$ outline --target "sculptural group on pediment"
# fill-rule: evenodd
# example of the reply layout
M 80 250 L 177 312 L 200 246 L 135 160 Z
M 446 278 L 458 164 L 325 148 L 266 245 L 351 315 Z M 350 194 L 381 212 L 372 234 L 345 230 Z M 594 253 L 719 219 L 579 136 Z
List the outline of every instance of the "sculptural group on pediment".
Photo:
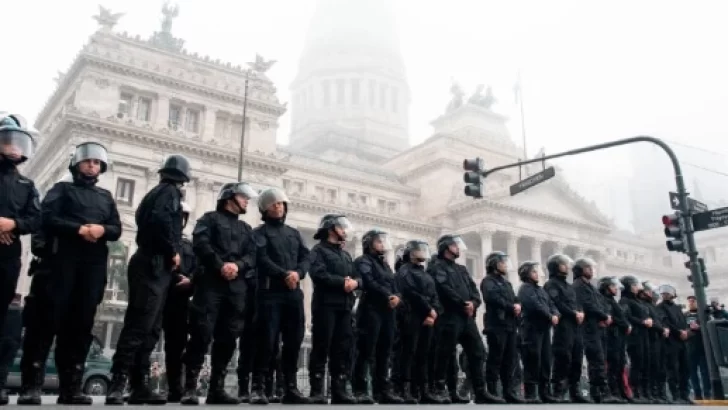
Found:
M 468 98 L 467 103 L 464 101 L 465 93 L 464 89 L 460 84 L 453 80 L 450 90 L 452 97 L 446 108 L 446 112 L 449 113 L 454 111 L 466 104 L 477 106 L 490 110 L 497 100 L 495 99 L 491 86 L 486 87 L 485 85 L 479 84 L 473 94 Z M 485 95 L 483 93 L 485 89 Z

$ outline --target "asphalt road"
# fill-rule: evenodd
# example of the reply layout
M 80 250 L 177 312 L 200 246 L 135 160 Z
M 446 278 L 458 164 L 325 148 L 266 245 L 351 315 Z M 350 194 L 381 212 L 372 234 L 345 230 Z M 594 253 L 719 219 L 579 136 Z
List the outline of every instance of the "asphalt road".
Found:
M 559 409 L 565 407 L 572 407 L 580 410 L 595 409 L 605 410 L 606 409 L 625 409 L 624 405 L 569 405 L 560 404 L 558 405 L 486 405 L 488 409 L 506 409 L 510 410 L 527 409 L 531 410 L 535 408 L 542 409 Z M 56 405 L 56 396 L 43 396 L 43 403 L 45 408 L 66 408 L 69 406 L 60 406 Z M 75 406 L 77 408 L 115 408 L 103 406 L 105 398 L 101 396 L 94 396 L 94 405 L 89 407 Z M 377 405 L 377 409 L 383 409 L 400 410 L 404 408 L 408 408 L 423 407 L 412 405 Z M 304 408 L 309 409 L 315 406 L 307 405 L 294 406 L 290 405 L 271 404 L 266 407 Z M 468 405 L 442 405 L 448 409 L 467 408 L 471 408 L 477 405 L 472 404 Z M 167 404 L 162 408 L 185 408 L 189 410 L 190 406 L 181 406 L 178 404 Z M 11 396 L 10 406 L 5 407 L 27 408 L 27 406 L 17 406 L 15 403 L 16 396 Z M 231 409 L 238 408 L 241 406 L 214 406 L 215 409 Z M 127 406 L 123 408 L 145 408 L 148 410 L 157 406 Z M 687 409 L 694 406 L 674 406 L 669 406 L 670 410 L 683 408 Z M 324 406 L 328 408 L 338 408 L 342 409 L 351 407 L 352 406 Z M 365 406 L 355 406 L 358 407 L 367 407 Z M 259 408 L 264 406 L 255 406 Z M 634 408 L 636 406 L 629 406 Z M 243 406 L 249 406 L 244 404 Z

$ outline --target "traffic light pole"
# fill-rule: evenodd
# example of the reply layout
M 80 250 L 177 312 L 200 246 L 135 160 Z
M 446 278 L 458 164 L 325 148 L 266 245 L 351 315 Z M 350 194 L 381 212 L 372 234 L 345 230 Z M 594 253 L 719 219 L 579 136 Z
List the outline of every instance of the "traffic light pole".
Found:
M 651 143 L 660 147 L 669 157 L 674 171 L 680 211 L 686 227 L 685 233 L 687 250 L 690 262 L 690 268 L 693 279 L 696 300 L 698 307 L 698 317 L 702 328 L 707 330 L 708 316 L 706 312 L 708 304 L 703 277 L 699 266 L 698 255 L 688 200 L 688 196 L 680 164 L 674 151 L 663 141 L 657 138 L 648 136 L 638 136 L 634 137 L 618 140 L 557 153 L 537 158 L 504 165 L 483 171 L 480 175 L 484 178 L 495 172 L 556 158 L 576 155 L 629 144 L 641 142 Z M 714 398 L 724 400 L 724 394 L 718 366 L 712 353 L 711 339 L 705 333 L 702 338 L 707 360 Z

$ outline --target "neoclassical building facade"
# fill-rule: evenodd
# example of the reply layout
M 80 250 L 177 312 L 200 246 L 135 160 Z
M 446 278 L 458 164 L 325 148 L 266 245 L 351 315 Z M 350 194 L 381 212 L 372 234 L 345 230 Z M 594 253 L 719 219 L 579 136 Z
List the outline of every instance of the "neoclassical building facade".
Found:
M 36 182 L 42 194 L 67 172 L 68 156 L 76 144 L 93 139 L 107 146 L 112 163 L 100 183 L 115 195 L 125 230 L 109 264 L 122 267 L 135 248 L 134 212 L 144 194 L 158 182 L 157 168 L 167 153 L 182 153 L 192 161 L 194 179 L 184 187 L 185 197 L 193 210 L 191 222 L 212 208 L 221 185 L 237 179 L 241 133 L 245 126 L 243 179 L 258 188 L 279 187 L 291 197 L 289 220 L 313 246 L 312 236 L 322 214 L 345 213 L 358 231 L 348 246 L 354 257 L 362 253 L 359 237 L 374 226 L 389 232 L 397 248 L 412 239 L 424 239 L 433 246 L 440 235 L 454 232 L 463 236 L 468 247 L 461 259 L 479 283 L 484 271 L 484 256 L 494 250 L 506 251 L 515 263 L 530 260 L 544 261 L 556 251 L 575 257 L 588 256 L 599 262 L 599 275 L 633 274 L 658 282 L 675 282 L 682 289 L 688 285 L 684 268 L 666 251 L 659 232 L 649 238 L 618 232 L 598 209 L 571 189 L 558 172 L 556 178 L 511 198 L 507 187 L 518 180 L 518 170 L 491 175 L 486 181 L 486 199 L 476 200 L 463 196 L 462 159 L 480 155 L 490 167 L 517 160 L 520 151 L 508 134 L 505 118 L 484 105 L 454 99 L 445 113 L 432 122 L 433 134 L 418 146 L 408 145 L 409 92 L 399 50 L 388 36 L 369 36 L 374 41 L 367 44 L 350 24 L 345 35 L 338 36 L 320 22 L 307 40 L 299 74 L 291 87 L 292 107 L 278 99 L 276 86 L 265 74 L 272 63 L 260 58 L 245 68 L 188 52 L 170 31 L 172 17 L 168 12 L 162 29 L 147 40 L 112 30 L 117 18 L 104 9 L 97 17 L 100 26 L 79 53 L 38 116 L 36 127 L 40 134 L 37 152 L 23 171 Z M 112 278 L 100 312 L 97 332 L 111 350 L 115 348 L 127 298 L 117 279 Z M 282 115 L 290 110 L 292 127 L 291 144 L 283 147 L 275 142 Z M 243 218 L 254 226 L 261 222 L 254 208 Z M 313 284 L 307 279 L 303 284 L 309 302 Z M 28 277 L 20 280 L 19 291 L 28 292 Z M 540 164 L 523 171 L 527 174 L 540 171 Z M 320 42 L 325 36 L 336 36 L 337 42 Z M 335 2 L 322 1 L 323 11 Z M 327 55 L 325 65 L 316 56 Z M 246 121 L 241 117 L 246 100 Z M 335 58 L 342 49 L 350 52 Z

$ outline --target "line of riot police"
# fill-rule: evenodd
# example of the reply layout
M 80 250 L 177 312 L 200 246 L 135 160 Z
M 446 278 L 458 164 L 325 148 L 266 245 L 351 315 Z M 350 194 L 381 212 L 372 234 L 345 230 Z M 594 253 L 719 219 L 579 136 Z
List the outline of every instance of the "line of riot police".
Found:
M 486 257 L 486 273 L 479 290 L 466 268 L 455 262 L 467 248 L 459 236 L 445 235 L 438 239 L 434 256 L 425 241 L 411 240 L 397 259 L 396 272 L 385 260 L 392 247 L 386 232 L 371 229 L 362 238 L 363 254 L 355 259 L 344 249 L 353 227 L 344 214 L 324 215 L 313 238 L 320 241 L 309 251 L 299 231 L 286 224 L 288 197 L 276 187 L 257 193 L 245 182 L 224 184 L 217 198 L 216 208 L 197 219 L 191 242 L 181 235 L 190 213 L 182 201 L 181 187 L 191 179 L 190 163 L 183 155 L 169 155 L 159 170 L 160 182 L 145 195 L 136 211 L 137 247 L 128 264 L 129 301 L 113 361 L 111 386 L 105 402 L 110 405 L 122 405 L 127 384 L 131 391 L 127 399 L 130 404 L 162 404 L 169 401 L 198 405 L 197 381 L 206 353 L 211 350 L 211 378 L 206 404 L 266 404 L 276 397 L 288 404 L 329 403 L 324 393 L 326 365 L 331 377 L 331 402 L 336 404 L 373 403 L 465 403 L 471 401 L 457 392 L 457 345 L 463 346 L 468 382 L 476 403 L 645 402 L 666 402 L 665 381 L 670 385 L 673 401 L 688 402 L 686 341 L 690 334 L 682 311 L 674 305 L 675 288 L 662 287 L 663 303 L 654 305 L 655 290 L 633 277 L 599 279 L 597 288 L 591 284 L 596 269 L 594 262 L 583 258 L 573 263 L 564 255 L 553 255 L 546 264 L 550 278 L 543 288 L 538 283 L 539 264 L 527 261 L 517 269 L 522 283 L 517 295 L 508 279 L 509 259 L 502 251 Z M 19 175 L 16 167 L 32 153 L 32 136 L 18 116 L 0 115 L 0 177 L 7 194 L 0 199 L 0 248 L 3 288 L 2 309 L 6 309 L 20 269 L 19 235 L 34 233 L 32 282 L 25 309 L 21 393 L 17 404 L 39 405 L 46 359 L 55 339 L 60 386 L 59 404 L 88 405 L 93 401 L 82 392 L 81 382 L 97 306 L 102 300 L 107 279 L 108 242 L 119 240 L 122 225 L 111 193 L 95 184 L 109 166 L 106 148 L 92 141 L 77 146 L 69 165 L 70 181 L 58 181 L 41 202 L 32 181 Z M 301 281 L 309 274 L 314 286 L 311 308 L 312 344 L 309 363 L 310 397 L 303 397 L 297 386 L 298 356 L 306 328 Z M 149 359 L 164 330 L 169 394 L 158 394 L 149 385 Z M 238 365 L 239 397 L 232 396 L 224 390 L 227 368 L 239 340 L 241 353 Z M 264 223 L 254 229 L 240 218 L 251 200 L 256 200 Z M 587 357 L 591 399 L 582 396 L 579 387 L 583 357 Z M 476 312 L 483 305 L 488 354 L 475 322 Z M 629 385 L 621 382 L 627 356 L 630 362 Z M 517 393 L 521 361 L 525 395 Z M 280 373 L 275 390 L 271 379 L 276 370 Z M 622 285 L 622 299 L 614 300 Z M 571 271 L 574 283 L 566 282 Z

